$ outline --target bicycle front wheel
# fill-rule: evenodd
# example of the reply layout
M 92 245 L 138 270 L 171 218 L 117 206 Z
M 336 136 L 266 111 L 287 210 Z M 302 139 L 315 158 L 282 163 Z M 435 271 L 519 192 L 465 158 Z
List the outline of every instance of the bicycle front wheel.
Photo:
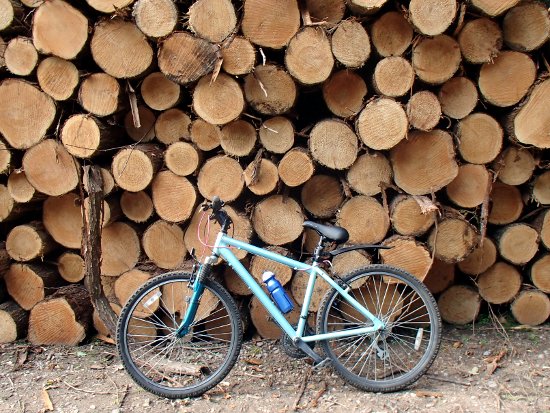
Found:
M 212 388 L 224 378 L 236 362 L 241 347 L 243 334 L 239 311 L 233 299 L 225 289 L 216 281 L 207 279 L 197 312 L 188 334 L 180 338 L 177 334 L 177 329 L 186 313 L 192 292 L 189 274 L 175 272 L 165 274 L 150 280 L 137 290 L 124 307 L 120 315 L 117 328 L 117 346 L 124 366 L 136 383 L 153 394 L 169 398 L 179 398 L 197 396 Z
M 391 392 L 405 388 L 420 378 L 429 368 L 435 359 L 440 345 L 441 329 L 441 320 L 435 300 L 426 287 L 415 277 L 401 270 L 385 265 L 372 265 L 354 272 L 344 279 L 349 288 L 348 293 L 356 300 L 384 323 L 385 327 L 381 330 L 371 333 L 355 335 L 321 341 L 321 346 L 327 357 L 331 359 L 336 372 L 349 383 L 363 390 L 379 392 Z M 333 288 L 325 296 L 319 310 L 317 322 L 317 333 L 328 333 L 372 326 L 371 320 L 363 316 L 353 307 Z

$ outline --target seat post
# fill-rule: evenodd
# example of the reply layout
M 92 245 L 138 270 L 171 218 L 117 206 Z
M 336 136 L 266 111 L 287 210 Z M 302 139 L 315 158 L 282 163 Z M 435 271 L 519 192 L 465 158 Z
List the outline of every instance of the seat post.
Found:
M 318 261 L 324 248 L 325 237 L 322 235 L 320 235 L 320 238 L 318 243 L 314 251 L 313 257 L 313 261 L 316 262 Z

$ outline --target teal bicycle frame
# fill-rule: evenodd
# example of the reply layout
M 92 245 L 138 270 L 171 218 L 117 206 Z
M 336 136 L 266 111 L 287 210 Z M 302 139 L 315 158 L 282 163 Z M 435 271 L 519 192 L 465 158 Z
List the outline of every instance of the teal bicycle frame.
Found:
M 262 304 L 280 327 L 294 342 L 302 341 L 307 342 L 346 337 L 362 334 L 373 333 L 384 328 L 385 324 L 351 296 L 348 292 L 349 288 L 344 289 L 325 272 L 319 268 L 316 262 L 311 265 L 300 262 L 281 255 L 232 238 L 220 231 L 213 248 L 213 254 L 210 259 L 220 256 L 231 266 Z M 233 247 L 287 266 L 296 270 L 309 271 L 309 278 L 303 301 L 298 324 L 296 329 L 289 323 L 279 309 L 268 295 L 228 247 Z M 373 322 L 372 326 L 349 329 L 343 331 L 318 334 L 304 336 L 309 309 L 316 280 L 318 276 L 328 283 L 334 289 L 354 308 L 361 314 Z M 184 335 L 191 326 L 200 297 L 204 289 L 198 278 L 195 282 L 189 308 L 185 317 L 178 330 L 179 334 Z

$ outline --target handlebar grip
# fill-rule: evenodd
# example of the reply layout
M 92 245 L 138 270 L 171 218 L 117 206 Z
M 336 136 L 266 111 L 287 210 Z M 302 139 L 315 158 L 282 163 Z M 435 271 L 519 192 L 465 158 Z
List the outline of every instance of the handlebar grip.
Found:
M 219 211 L 224 204 L 224 203 L 217 195 L 212 198 L 212 209 L 214 212 Z

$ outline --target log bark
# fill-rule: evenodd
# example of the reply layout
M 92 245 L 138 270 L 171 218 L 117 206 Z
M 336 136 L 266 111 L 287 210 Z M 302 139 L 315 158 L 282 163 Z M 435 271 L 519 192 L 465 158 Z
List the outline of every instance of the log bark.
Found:
M 227 74 L 238 76 L 247 74 L 251 72 L 256 64 L 256 50 L 250 41 L 243 37 L 239 36 L 235 36 L 221 51 L 223 61 L 222 64 L 222 68 Z
M 423 282 L 432 294 L 438 294 L 446 290 L 454 283 L 455 279 L 456 268 L 455 264 L 448 263 L 435 259 L 434 260 Z
M 244 90 L 244 94 L 247 102 L 253 109 L 262 114 L 267 115 L 280 115 L 288 112 L 295 105 L 297 94 L 297 88 L 295 83 L 291 76 L 283 69 L 277 65 L 268 64 L 255 67 L 253 72 L 249 74 L 245 77 Z
M 110 115 L 116 112 L 119 107 L 119 99 L 121 91 L 119 81 L 106 73 L 94 73 L 85 78 L 82 82 L 78 94 L 78 101 L 82 108 L 94 115 L 101 117 Z
M 253 43 L 265 47 L 276 49 L 280 49 L 286 46 L 290 40 L 296 33 L 300 26 L 300 11 L 296 0 L 246 0 L 244 7 L 243 17 L 241 25 L 241 29 L 245 37 Z
M 332 52 L 337 61 L 346 67 L 351 68 L 360 68 L 366 63 L 371 53 L 370 39 L 367 32 L 360 22 L 353 20 L 343 20 L 337 27 L 332 36 L 331 41 Z
M 111 167 L 113 177 L 118 186 L 128 191 L 134 192 L 138 192 L 143 190 L 150 184 L 161 165 L 163 157 L 162 151 L 159 147 L 152 144 L 140 144 L 130 148 L 126 148 L 119 151 L 113 158 Z
M 498 180 L 509 185 L 522 185 L 530 180 L 538 163 L 531 152 L 527 149 L 511 146 L 504 150 L 494 163 L 494 168 L 497 173 Z
M 225 40 L 231 34 L 236 32 L 237 18 L 234 7 L 230 0 L 198 0 L 190 7 L 188 12 L 190 29 L 198 36 L 214 43 L 219 43 Z
M 294 141 L 294 127 L 291 121 L 285 117 L 279 116 L 275 116 L 264 121 L 258 132 L 260 142 L 267 151 L 277 154 L 283 154 L 292 148 Z
M 183 140 L 189 141 L 192 138 L 190 130 L 191 126 L 191 120 L 188 114 L 177 108 L 172 108 L 163 112 L 157 117 L 154 128 L 154 132 L 157 140 L 167 145 Z M 202 150 L 209 150 L 213 148 L 206 149 L 201 140 L 195 144 Z M 197 119 L 194 123 L 199 122 L 205 122 Z
M 82 223 L 83 217 L 79 200 L 79 196 L 74 193 L 69 193 L 58 197 L 50 197 L 43 203 L 43 214 L 42 218 L 45 228 L 55 241 L 67 248 L 72 248 L 76 249 L 81 247 L 82 235 Z
M 154 38 L 161 38 L 170 35 L 175 28 L 178 22 L 178 10 L 176 5 L 173 1 L 167 0 L 137 0 L 134 4 L 132 13 L 137 26 L 145 35 Z M 126 3 L 131 3 L 131 1 L 125 0 L 120 0 Z
M 390 158 L 393 169 L 395 183 L 406 192 L 413 195 L 424 195 L 437 191 L 452 182 L 458 174 L 458 166 L 455 160 L 454 146 L 450 134 L 442 130 L 434 130 L 430 132 L 413 131 L 409 134 L 408 139 L 401 142 L 390 151 Z
M 309 149 L 313 158 L 322 165 L 335 170 L 340 170 L 349 168 L 355 161 L 357 157 L 358 147 L 357 136 L 349 126 L 344 122 L 338 119 L 326 119 L 317 123 L 310 132 L 309 143 Z M 334 140 L 338 141 L 339 145 L 335 147 Z
M 453 77 L 442 85 L 438 94 L 438 97 L 441 104 L 441 108 L 444 114 L 455 119 L 462 119 L 469 115 L 474 109 L 478 102 L 478 92 L 475 84 L 469 78 L 459 76 L 461 77 Z
M 404 237 L 399 235 L 395 235 L 384 240 L 382 244 L 392 248 L 388 249 L 380 250 L 380 255 L 382 262 L 388 265 L 403 269 L 413 275 L 421 281 L 425 278 L 432 264 L 432 258 L 428 249 L 424 244 L 416 240 L 412 237 Z
M 538 203 L 546 205 L 550 204 L 550 185 L 549 187 L 550 179 L 550 172 L 545 172 L 535 178 L 534 183 L 532 190 L 532 198 Z
M 29 310 L 42 300 L 48 295 L 53 293 L 57 288 L 62 286 L 65 282 L 59 276 L 53 267 L 42 265 L 17 263 L 13 263 L 4 276 L 6 286 L 11 297 L 25 310 Z
M 361 76 L 354 72 L 349 70 L 342 70 L 333 74 L 323 85 L 323 98 L 329 110 L 335 115 L 344 118 L 348 118 L 357 115 L 363 106 L 363 102 L 367 94 L 367 87 L 365 82 Z
M 287 285 L 293 278 L 293 272 L 292 268 L 260 256 L 252 256 L 250 259 L 249 270 L 250 274 L 255 278 L 258 283 L 263 286 L 263 281 L 262 277 L 265 271 L 272 271 L 276 276 L 277 280 L 283 285 Z M 290 258 L 294 258 L 288 249 L 281 247 L 273 246 L 269 246 L 265 249 L 274 253 Z
M 296 147 L 287 152 L 280 161 L 278 167 L 278 173 L 281 180 L 283 182 L 290 187 L 296 187 L 301 185 L 308 181 L 313 175 L 315 171 L 315 166 L 311 157 L 306 148 Z
M 65 194 L 75 189 L 79 181 L 79 171 L 77 162 L 65 148 L 62 144 L 52 139 L 46 139 L 26 151 L 22 163 L 28 180 L 35 189 L 45 194 L 52 196 L 57 196 Z
M 6 248 L 5 241 L 1 241 L 3 242 L 0 242 L 0 279 L 3 279 L 4 274 L 9 270 L 10 266 L 10 259 L 9 255 L 6 250 Z
M 196 86 L 193 93 L 193 109 L 197 115 L 206 121 L 215 125 L 222 125 L 230 122 L 238 117 L 242 112 L 244 108 L 244 100 L 243 93 L 239 84 L 232 78 L 221 72 L 213 82 L 210 76 L 203 76 Z
M 60 255 L 57 260 L 57 268 L 60 275 L 64 280 L 70 283 L 77 283 L 83 280 L 85 276 L 85 263 L 83 258 L 78 254 L 74 252 L 67 251 Z
M 195 173 L 198 169 L 202 160 L 202 154 L 194 145 L 187 142 L 173 142 L 166 150 L 164 156 L 164 161 L 167 168 L 173 173 L 179 176 L 187 176 Z
M 520 51 L 532 51 L 538 49 L 547 41 L 550 36 L 550 17 L 548 13 L 548 6 L 540 2 L 527 2 L 518 5 L 509 10 L 504 17 L 502 25 L 503 29 L 504 41 L 510 48 Z
M 148 75 L 143 81 L 140 89 L 143 100 L 151 109 L 159 111 L 170 109 L 178 103 L 180 99 L 180 86 L 176 83 L 170 80 L 162 73 L 158 72 L 155 72 Z
M 543 210 L 531 223 L 532 226 L 537 229 L 538 233 L 539 233 L 542 244 L 547 250 L 550 250 L 550 213 L 548 213 L 548 210 Z
M 72 97 L 80 80 L 77 67 L 72 62 L 53 56 L 41 61 L 37 69 L 37 78 L 41 89 L 57 101 L 64 101 Z
M 308 212 L 314 216 L 320 218 L 330 218 L 334 216 L 344 200 L 344 195 L 340 181 L 335 177 L 328 175 L 315 175 L 308 180 L 304 185 L 301 192 L 301 203 Z
M 5 79 L 0 84 L 0 107 L 4 108 L 0 116 L 0 132 L 12 148 L 19 149 L 27 149 L 41 141 L 50 127 L 54 119 L 56 112 L 55 104 L 49 96 L 25 81 L 17 79 Z
M 112 175 L 108 169 L 100 167 L 100 171 L 102 179 L 102 187 L 103 195 L 106 197 L 113 192 L 115 188 L 115 184 L 114 179 Z M 85 190 L 89 194 L 91 190 L 90 189 L 89 177 L 85 174 L 82 178 L 82 182 Z
M 5 173 L 9 171 L 12 158 L 11 151 L 3 142 L 0 142 L 0 173 Z
M 453 181 L 448 184 L 446 188 L 447 195 L 451 201 L 459 207 L 468 208 L 474 208 L 480 205 L 484 202 L 487 192 L 491 183 L 491 175 L 483 165 L 468 164 L 464 164 L 459 167 L 458 174 Z
M 439 123 L 442 113 L 441 103 L 436 95 L 429 91 L 420 91 L 411 96 L 407 104 L 406 111 L 410 126 L 421 131 L 429 131 L 435 128 Z
M 520 217 L 524 207 L 524 205 L 521 193 L 517 187 L 497 182 L 493 184 L 492 190 L 490 195 L 491 205 L 488 217 L 488 222 L 492 224 L 503 225 L 512 223 Z
M 359 195 L 347 200 L 342 206 L 337 215 L 337 225 L 344 227 L 349 233 L 349 243 L 354 244 L 367 244 L 380 242 L 385 236 L 389 228 L 389 216 L 387 212 L 379 202 L 374 198 L 362 195 Z
M 216 195 L 226 202 L 231 202 L 238 198 L 243 190 L 244 184 L 242 176 L 243 170 L 239 163 L 235 159 L 222 155 L 210 158 L 205 162 L 200 171 L 197 180 L 197 184 L 199 191 L 204 198 L 211 199 Z
M 402 13 L 395 11 L 391 11 L 384 14 L 374 21 L 371 27 L 371 37 L 372 43 L 378 54 L 384 57 L 393 56 L 400 56 L 408 49 L 412 42 L 413 38 L 413 29 L 408 20 L 404 17 Z
M 124 191 L 121 196 L 120 203 L 123 214 L 131 221 L 138 223 L 144 223 L 153 215 L 154 209 L 153 203 L 149 195 L 145 191 L 133 192 Z
M 4 52 L 4 60 L 6 68 L 13 74 L 19 76 L 28 76 L 33 72 L 38 62 L 38 54 L 30 38 L 19 36 L 9 41 Z
M 260 196 L 269 194 L 275 190 L 279 182 L 279 173 L 276 165 L 268 159 L 262 158 L 263 159 L 256 160 L 249 164 L 247 168 L 244 170 L 243 175 L 247 188 L 253 193 Z
M 28 328 L 29 313 L 13 301 L 8 301 L 0 304 L 0 343 L 10 343 L 26 337 Z
M 79 10 L 62 0 L 54 0 L 50 1 L 42 2 L 33 15 L 32 33 L 33 37 L 33 44 L 40 53 L 45 54 L 51 54 L 67 60 L 72 60 L 83 50 L 88 38 L 88 20 Z
M 93 36 L 90 43 L 91 52 L 94 60 L 102 70 L 113 77 L 122 79 L 133 78 L 142 74 L 151 66 L 153 58 L 153 50 L 141 32 L 135 24 L 118 18 L 103 20 L 96 24 Z M 120 59 L 120 56 L 125 56 L 125 59 Z
M 372 149 L 379 150 L 390 149 L 399 143 L 405 136 L 409 126 L 407 116 L 402 106 L 397 102 L 388 98 L 381 98 L 370 101 L 360 113 L 355 122 L 355 128 L 359 136 L 365 145 Z
M 475 227 L 465 220 L 460 218 L 444 218 L 437 226 L 432 229 L 428 239 L 428 244 L 434 256 L 439 259 L 446 262 L 453 263 L 461 261 L 471 253 L 479 242 L 479 234 Z
M 458 43 L 452 38 L 446 35 L 441 34 L 431 38 L 424 38 L 413 47 L 412 58 L 412 65 L 419 79 L 429 84 L 437 85 L 442 84 L 451 78 L 458 69 L 461 62 L 461 52 Z
M 474 164 L 483 164 L 491 162 L 497 157 L 501 150 L 503 142 L 503 130 L 500 124 L 494 118 L 487 114 L 483 113 L 474 113 L 461 120 L 456 127 L 456 134 L 459 141 L 458 150 L 463 159 Z
M 423 208 L 424 204 L 432 203 L 426 197 L 418 197 L 406 195 L 397 195 L 390 204 L 389 210 L 391 223 L 395 231 L 402 235 L 409 236 L 420 236 L 427 232 L 432 226 L 436 219 L 436 213 L 437 209 L 433 208 L 427 209 Z
M 37 258 L 43 258 L 58 247 L 51 236 L 47 233 L 43 224 L 41 221 L 32 221 L 27 224 L 19 225 L 13 228 L 8 234 L 6 240 L 6 249 L 11 258 L 17 261 L 23 262 L 30 261 Z
M 250 155 L 255 146 L 257 138 L 257 133 L 255 128 L 251 123 L 241 119 L 239 119 L 226 124 L 221 130 L 221 138 L 220 142 L 222 148 L 227 155 L 238 157 L 246 156 Z
M 480 244 L 475 247 L 471 254 L 468 255 L 465 259 L 458 263 L 458 268 L 464 273 L 469 275 L 476 276 L 488 270 L 492 266 L 494 265 L 497 259 L 497 249 L 493 239 L 485 237 Z
M 511 310 L 512 314 L 518 323 L 525 325 L 537 326 L 545 322 L 550 315 L 550 300 L 547 295 L 542 292 L 535 289 L 536 290 L 525 290 L 521 292 L 511 305 Z
M 546 294 L 550 294 L 550 254 L 545 253 L 542 257 L 533 262 L 529 270 L 529 276 L 534 286 Z
M 102 253 L 101 270 L 101 275 L 112 276 L 117 276 L 135 267 L 138 261 L 141 252 L 140 241 L 136 231 L 128 224 L 121 222 L 116 222 L 104 228 L 101 232 L 101 249 Z
M 187 254 L 184 241 L 184 232 L 179 226 L 162 220 L 158 220 L 149 226 L 145 231 L 142 238 L 142 243 L 144 251 L 152 262 L 159 267 L 165 269 L 176 269 L 182 264 Z
M 452 324 L 461 325 L 469 324 L 475 321 L 479 314 L 481 303 L 481 298 L 477 291 L 470 286 L 462 285 L 456 285 L 452 286 L 441 294 L 438 300 L 438 304 L 442 319 L 447 322 Z
M 74 285 L 62 288 L 53 295 L 35 306 L 30 313 L 28 338 L 31 343 L 35 345 L 46 345 L 50 344 L 67 345 L 76 345 L 83 341 L 86 336 L 87 332 L 91 329 L 93 308 L 88 291 L 80 286 Z
M 434 36 L 445 32 L 454 20 L 457 12 L 457 2 L 454 0 L 411 0 L 409 7 L 409 15 L 412 24 L 419 32 L 428 36 Z
M 532 59 L 526 54 L 514 51 L 503 51 L 491 61 L 493 62 L 483 64 L 480 70 L 478 83 L 480 92 L 489 103 L 498 107 L 509 107 L 515 105 L 523 99 L 529 90 L 536 78 L 536 68 Z
M 510 302 L 517 295 L 520 290 L 522 282 L 521 274 L 514 266 L 503 262 L 498 262 L 478 276 L 476 283 L 481 297 L 486 301 L 492 304 L 502 304 Z
M 459 33 L 458 40 L 463 57 L 469 62 L 475 64 L 489 63 L 498 55 L 503 45 L 503 34 L 501 29 L 497 22 L 488 18 L 478 18 L 467 22 Z
M 495 236 L 499 253 L 501 257 L 515 265 L 523 265 L 527 263 L 534 257 L 538 250 L 540 239 L 539 234 L 535 228 L 527 224 L 521 223 L 514 223 L 499 229 Z
M 300 206 L 293 198 L 286 198 L 280 195 L 274 195 L 269 197 L 265 198 L 256 205 L 252 217 L 252 222 L 254 230 L 261 240 L 269 244 L 276 245 L 281 245 L 289 243 L 297 239 L 302 234 L 302 225 L 304 221 L 304 216 Z
M 392 170 L 390 162 L 382 152 L 373 151 L 359 156 L 353 165 L 349 169 L 346 178 L 351 188 L 359 194 L 373 196 L 379 194 L 385 185 L 390 185 L 392 180 Z
M 78 158 L 90 158 L 97 155 L 103 150 L 113 148 L 119 143 L 116 129 L 108 128 L 97 119 L 90 115 L 76 114 L 67 119 L 61 130 L 61 141 L 66 150 L 72 155 Z

